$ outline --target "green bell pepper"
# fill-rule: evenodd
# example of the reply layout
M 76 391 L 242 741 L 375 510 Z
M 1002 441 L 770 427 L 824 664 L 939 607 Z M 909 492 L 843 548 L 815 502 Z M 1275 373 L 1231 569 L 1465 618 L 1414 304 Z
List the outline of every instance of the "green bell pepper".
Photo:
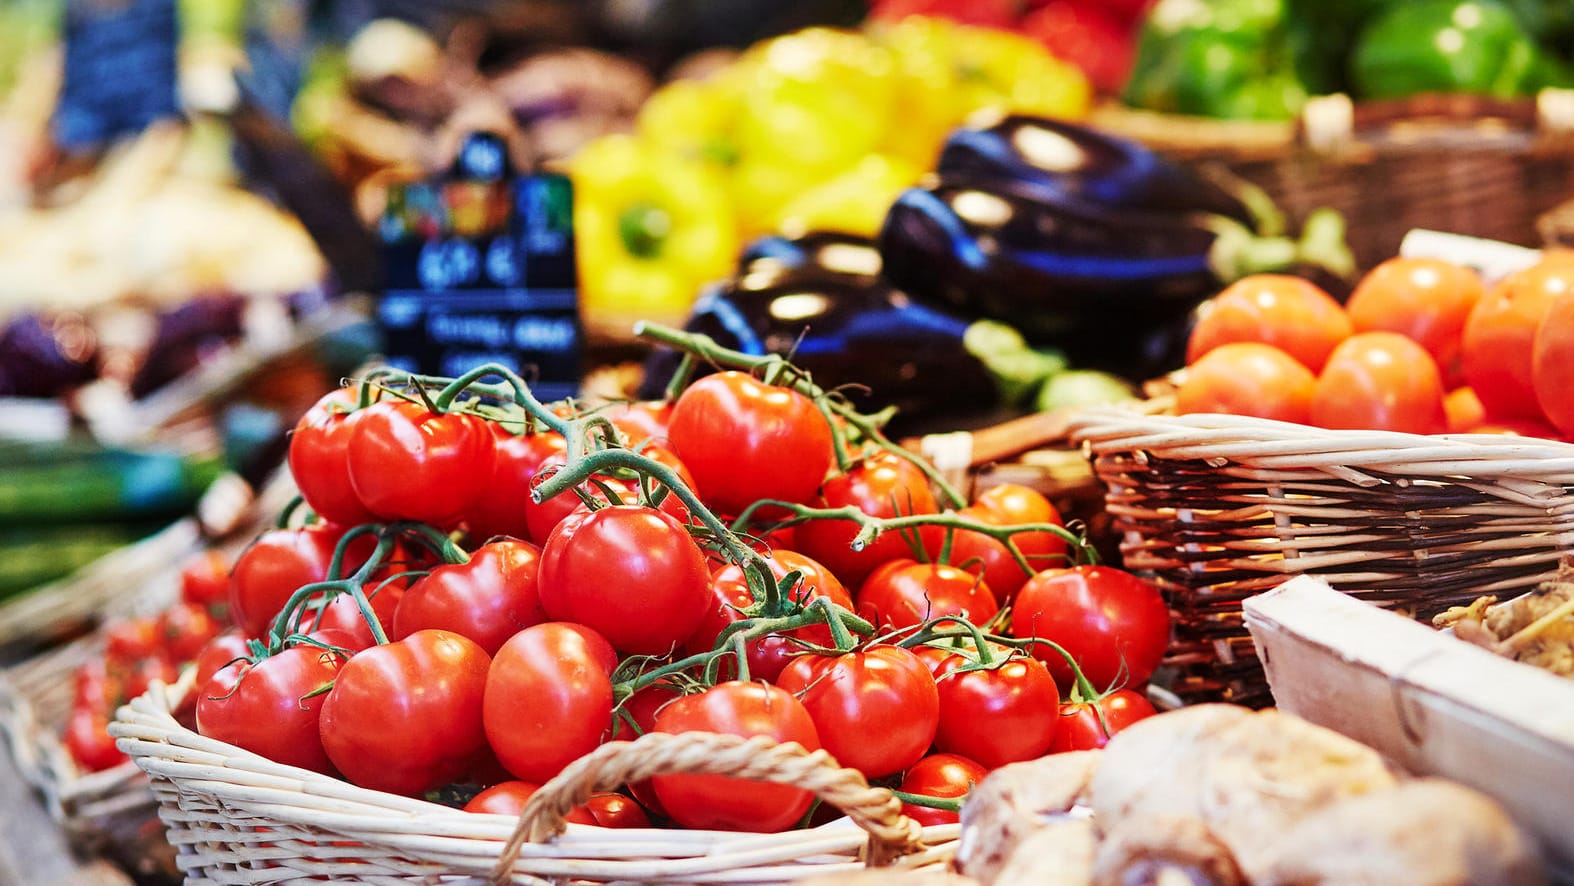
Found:
M 1513 12 L 1493 0 L 1411 0 L 1390 7 L 1369 21 L 1359 34 L 1350 62 L 1350 80 L 1357 98 L 1396 98 L 1422 93 L 1466 93 L 1502 97 L 1527 95 L 1563 79 L 1554 60 L 1545 55 Z
M 1237 119 L 1286 119 L 1297 114 L 1307 95 L 1292 38 L 1291 23 L 1284 0 L 1160 0 L 1146 19 L 1139 39 L 1136 60 L 1123 97 L 1129 104 L 1158 111 Z

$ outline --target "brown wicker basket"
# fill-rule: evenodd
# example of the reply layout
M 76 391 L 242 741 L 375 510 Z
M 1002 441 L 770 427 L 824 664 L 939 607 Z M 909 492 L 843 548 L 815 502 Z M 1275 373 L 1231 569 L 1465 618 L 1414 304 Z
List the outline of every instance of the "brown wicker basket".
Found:
M 1263 671 L 1242 618 L 1241 601 L 1300 573 L 1316 574 L 1338 590 L 1422 618 L 1486 592 L 1507 593 L 1529 588 L 1554 573 L 1560 556 L 1574 549 L 1574 444 L 1503 435 L 1420 435 L 1327 429 L 1226 415 L 1161 415 L 1100 408 L 1072 417 L 1070 435 L 1083 444 L 1105 489 L 1105 505 L 1121 537 L 1125 566 L 1155 578 L 1171 604 L 1177 625 L 1167 664 L 1175 670 L 1170 688 L 1186 701 L 1223 700 L 1256 706 L 1272 703 Z
M 1548 89 L 1534 99 L 1505 100 L 1474 96 L 1424 95 L 1402 100 L 1353 103 L 1342 94 L 1314 99 L 1295 123 L 1259 123 L 1210 120 L 1111 107 L 1102 108 L 1092 117 L 1095 125 L 1136 139 L 1180 160 L 1217 166 L 1264 189 L 1290 219 L 1303 219 L 1314 209 L 1331 206 L 1345 217 L 1358 267 L 1369 268 L 1396 254 L 1403 236 L 1414 227 L 1436 229 L 1526 245 L 1541 245 L 1550 234 L 1538 221 L 1574 196 L 1574 116 L 1570 112 L 1574 92 Z
M 913 870 L 945 865 L 953 855 L 959 825 L 921 826 L 900 813 L 901 803 L 888 789 L 870 787 L 856 770 L 842 768 L 823 751 L 808 752 L 796 744 L 705 733 L 648 734 L 633 742 L 610 742 L 572 764 L 534 795 L 519 818 L 465 812 L 419 800 L 361 788 L 321 774 L 278 764 L 233 746 L 200 736 L 177 723 L 169 711 L 190 688 L 190 674 L 173 688 L 158 684 L 119 712 L 110 732 L 148 775 L 186 883 L 245 884 L 326 880 L 385 884 L 476 883 L 784 883 L 822 874 L 884 864 Z M 800 785 L 849 816 L 818 828 L 773 834 L 647 829 L 611 830 L 563 823 L 562 815 L 595 792 L 672 772 L 701 772 Z

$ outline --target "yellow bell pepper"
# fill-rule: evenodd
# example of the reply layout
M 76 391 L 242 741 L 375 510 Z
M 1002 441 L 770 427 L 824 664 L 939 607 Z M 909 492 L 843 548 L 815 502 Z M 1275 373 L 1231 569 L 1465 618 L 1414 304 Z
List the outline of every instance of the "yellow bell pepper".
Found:
M 704 284 L 728 276 L 740 246 L 731 206 L 722 183 L 702 165 L 653 150 L 634 137 L 622 134 L 604 137 L 586 146 L 571 162 L 570 173 L 575 189 L 575 218 L 582 318 L 591 336 L 626 340 L 633 322 L 643 319 L 680 326 Z
M 901 192 L 916 184 L 925 170 L 901 157 L 875 153 L 867 155 L 850 169 L 792 197 L 775 215 L 773 228 L 794 235 L 813 230 L 826 230 L 871 237 L 878 235 L 890 206 Z

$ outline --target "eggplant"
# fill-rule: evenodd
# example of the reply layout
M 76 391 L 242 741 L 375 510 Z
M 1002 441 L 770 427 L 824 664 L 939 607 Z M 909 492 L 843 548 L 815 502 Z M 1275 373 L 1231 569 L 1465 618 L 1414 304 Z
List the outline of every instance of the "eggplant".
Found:
M 1065 121 L 1022 115 L 1008 115 L 988 126 L 958 129 L 945 142 L 936 167 L 941 180 L 962 179 L 988 186 L 1007 187 L 1022 193 L 1025 198 L 1051 200 L 1060 194 L 1106 208 L 1185 214 L 1201 212 L 1228 218 L 1257 229 L 1264 227 L 1262 195 L 1244 182 L 1234 192 L 1137 143 Z M 1269 228 L 1278 227 L 1276 217 L 1266 223 Z
M 896 200 L 878 237 L 885 277 L 916 298 L 961 314 L 998 319 L 1019 330 L 1031 343 L 1063 349 L 1073 364 L 1138 379 L 1162 374 L 1182 365 L 1193 310 L 1226 283 L 1247 273 L 1290 268 L 1303 256 L 1297 243 L 1283 238 L 1259 238 L 1230 218 L 1203 213 L 1162 213 L 1110 208 L 1061 194 L 1028 194 L 1019 184 L 1000 182 L 973 184 L 953 175 L 930 189 L 911 188 Z
M 1020 335 L 996 322 L 972 319 L 913 299 L 878 275 L 879 255 L 871 241 L 837 234 L 811 234 L 800 238 L 768 237 L 745 250 L 737 276 L 710 288 L 697 302 L 684 329 L 710 336 L 724 346 L 753 355 L 787 354 L 823 388 L 840 388 L 861 411 L 897 408 L 895 428 L 911 430 L 943 417 L 952 429 L 972 417 L 989 418 L 1032 392 L 1043 378 L 1066 365 L 1060 355 L 1029 350 Z M 660 398 L 679 361 L 678 354 L 662 349 L 648 358 L 639 397 Z

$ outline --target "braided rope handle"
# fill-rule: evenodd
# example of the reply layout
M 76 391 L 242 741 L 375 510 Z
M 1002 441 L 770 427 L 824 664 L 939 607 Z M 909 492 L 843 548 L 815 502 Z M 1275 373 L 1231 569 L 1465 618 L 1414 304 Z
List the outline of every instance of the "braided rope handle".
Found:
M 840 766 L 825 750 L 808 751 L 795 742 L 779 743 L 765 736 L 746 737 L 702 732 L 650 733 L 634 741 L 613 741 L 576 760 L 532 795 L 521 812 L 519 822 L 495 869 L 494 881 L 505 882 L 525 842 L 545 842 L 565 829 L 564 815 L 593 795 L 662 774 L 711 774 L 797 786 L 812 791 L 818 798 L 839 809 L 870 835 L 864 863 L 876 867 L 921 848 L 921 825 L 901 813 L 901 803 L 889 789 L 870 786 L 860 772 Z

